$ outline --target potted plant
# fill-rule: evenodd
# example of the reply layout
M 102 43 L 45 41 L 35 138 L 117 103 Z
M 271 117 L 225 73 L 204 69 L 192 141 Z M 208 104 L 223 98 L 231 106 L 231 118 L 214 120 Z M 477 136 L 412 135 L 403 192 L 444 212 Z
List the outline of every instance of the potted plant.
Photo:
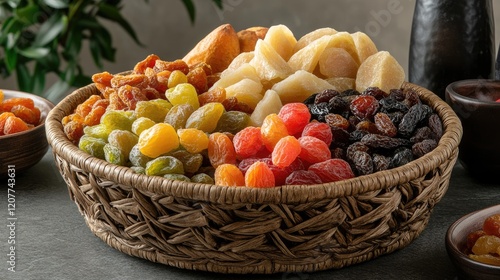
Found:
M 72 87 L 80 87 L 91 82 L 90 76 L 84 73 L 79 57 L 84 42 L 87 41 L 94 64 L 102 69 L 103 61 L 114 62 L 116 50 L 112 43 L 112 35 L 102 22 L 106 20 L 116 23 L 127 32 L 137 44 L 142 45 L 132 27 L 121 12 L 123 4 L 121 0 L 0 0 L 0 73 L 5 79 L 15 73 L 19 90 L 45 96 L 50 99 L 55 98 L 66 92 Z M 192 0 L 181 0 L 186 8 L 191 21 L 195 20 L 195 7 Z M 58 78 L 56 82 L 46 89 L 46 77 L 50 74 L 55 74 Z M 222 9 L 222 0 L 213 0 L 216 5 Z

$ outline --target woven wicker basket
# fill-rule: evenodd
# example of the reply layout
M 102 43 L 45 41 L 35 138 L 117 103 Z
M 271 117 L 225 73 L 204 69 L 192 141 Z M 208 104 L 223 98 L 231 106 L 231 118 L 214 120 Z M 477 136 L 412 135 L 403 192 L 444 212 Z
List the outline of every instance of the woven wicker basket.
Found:
M 91 231 L 109 245 L 123 253 L 180 268 L 225 273 L 253 273 L 306 272 L 344 267 L 369 260 L 405 247 L 417 237 L 427 225 L 432 209 L 446 193 L 452 170 L 457 158 L 462 131 L 460 122 L 450 107 L 430 91 L 406 82 L 405 87 L 414 88 L 424 102 L 430 105 L 441 117 L 445 130 L 437 148 L 430 153 L 401 167 L 339 182 L 319 185 L 286 186 L 267 189 L 235 188 L 168 180 L 161 177 L 136 174 L 128 168 L 114 165 L 93 157 L 81 151 L 65 137 L 60 119 L 72 112 L 76 106 L 98 91 L 92 84 L 74 91 L 53 109 L 47 119 L 47 136 L 58 167 L 69 188 L 70 197 L 77 205 Z

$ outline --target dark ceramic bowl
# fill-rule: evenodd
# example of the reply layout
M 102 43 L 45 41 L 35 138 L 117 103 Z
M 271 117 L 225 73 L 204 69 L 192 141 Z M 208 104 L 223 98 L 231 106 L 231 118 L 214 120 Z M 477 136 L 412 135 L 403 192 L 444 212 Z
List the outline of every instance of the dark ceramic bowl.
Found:
M 459 148 L 459 159 L 463 166 L 476 178 L 487 181 L 491 181 L 496 176 L 500 173 L 500 102 L 494 102 L 500 98 L 500 81 L 486 80 L 477 80 L 465 80 L 452 83 L 446 88 L 446 101 L 452 108 L 456 112 L 462 123 L 463 129 L 463 136 Z
M 469 258 L 465 252 L 467 235 L 473 231 L 481 229 L 484 221 L 489 216 L 496 213 L 500 213 L 500 205 L 496 205 L 488 208 L 471 213 L 460 218 L 449 227 L 445 239 L 445 243 L 448 254 L 451 260 L 456 267 L 466 279 L 491 280 L 496 279 L 500 279 L 500 266 L 490 265 L 475 261 Z
M 8 90 L 3 90 L 6 99 L 17 97 L 26 97 L 31 98 L 34 102 L 36 107 L 40 108 L 41 116 L 40 124 L 29 130 L 9 135 L 0 136 L 0 178 L 7 177 L 9 174 L 8 169 L 15 170 L 16 175 L 24 171 L 39 162 L 48 150 L 48 144 L 45 132 L 45 120 L 49 112 L 54 106 L 51 102 L 39 96 L 23 92 Z

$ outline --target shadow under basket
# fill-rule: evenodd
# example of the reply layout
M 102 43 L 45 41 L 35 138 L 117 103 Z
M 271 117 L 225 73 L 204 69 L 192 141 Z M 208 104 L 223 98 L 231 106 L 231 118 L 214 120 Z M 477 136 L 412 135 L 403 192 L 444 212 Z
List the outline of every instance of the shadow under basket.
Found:
M 129 168 L 111 164 L 83 152 L 65 137 L 61 120 L 92 94 L 98 94 L 98 90 L 92 85 L 81 88 L 69 95 L 52 110 L 47 120 L 47 136 L 55 157 L 55 162 L 68 186 L 70 197 L 77 205 L 91 231 L 110 246 L 126 254 L 179 268 L 224 273 L 252 273 L 267 274 L 283 272 L 309 272 L 344 267 L 363 262 L 405 247 L 417 237 L 427 225 L 433 208 L 447 191 L 452 170 L 458 156 L 458 147 L 462 134 L 461 124 L 453 110 L 442 100 L 430 91 L 406 82 L 403 87 L 415 89 L 424 103 L 430 105 L 440 116 L 444 126 L 444 133 L 437 147 L 431 153 L 400 167 L 329 184 L 286 186 L 264 189 L 255 189 L 244 187 L 227 187 L 168 180 L 162 177 L 137 174 Z

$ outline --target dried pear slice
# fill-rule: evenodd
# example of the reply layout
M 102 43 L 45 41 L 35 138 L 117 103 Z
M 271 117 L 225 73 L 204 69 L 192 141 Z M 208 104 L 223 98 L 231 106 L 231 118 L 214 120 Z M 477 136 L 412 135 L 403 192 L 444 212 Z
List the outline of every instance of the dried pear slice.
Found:
M 324 80 L 309 72 L 303 70 L 299 70 L 282 81 L 276 84 L 271 88 L 278 93 L 283 104 L 294 102 L 302 102 L 308 97 L 314 93 L 320 92 L 324 90 L 332 87 L 331 84 Z
M 328 48 L 323 51 L 320 57 L 318 63 L 320 73 L 327 78 L 338 77 L 356 78 L 357 71 L 359 66 L 353 58 L 345 49 L 341 48 Z
M 294 51 L 294 48 L 297 41 L 292 32 L 289 28 L 284 25 L 277 25 L 270 27 L 264 39 L 269 45 L 275 49 L 278 54 L 286 61 L 291 57 Z
M 385 51 L 380 51 L 375 54 L 367 58 L 360 66 L 357 73 L 356 82 L 356 90 L 360 92 L 364 91 L 366 88 L 374 86 L 388 92 L 392 89 L 396 88 L 400 88 L 405 79 L 405 73 L 403 68 L 389 52 Z
M 370 37 L 366 34 L 362 32 L 356 32 L 352 34 L 351 35 L 354 41 L 358 54 L 361 63 L 364 61 L 370 56 L 378 52 L 378 50 L 375 44 Z
M 354 41 L 353 38 L 350 33 L 346 32 L 339 32 L 334 35 L 332 35 L 331 39 L 327 47 L 330 48 L 332 47 L 337 48 L 341 48 L 347 51 L 352 57 L 355 61 L 356 63 L 360 64 L 360 60 L 356 46 Z
M 236 97 L 238 101 L 247 104 L 250 108 L 254 109 L 259 102 L 262 98 L 262 91 L 263 87 L 261 83 L 247 78 L 245 78 L 232 85 L 225 88 L 227 97 Z
M 225 88 L 230 86 L 244 79 L 250 79 L 256 82 L 260 82 L 259 74 L 257 72 L 255 68 L 248 63 L 244 63 L 238 68 L 233 70 L 227 69 L 221 73 L 220 78 L 212 87 L 213 88 L 220 87 Z
M 323 52 L 330 43 L 332 36 L 326 35 L 312 42 L 292 55 L 292 57 L 287 61 L 293 71 L 304 70 L 310 72 L 314 71 L 318 63 L 320 57 Z
M 273 47 L 263 40 L 259 39 L 256 44 L 254 52 L 254 58 L 250 61 L 250 65 L 252 65 L 257 71 L 261 80 L 267 81 L 282 80 L 289 76 L 293 71 L 287 63 L 276 51 Z
M 262 126 L 263 121 L 268 115 L 273 114 L 278 114 L 282 106 L 282 103 L 280 98 L 276 91 L 270 89 L 266 91 L 262 99 L 256 106 L 250 117 L 250 125 L 259 127 Z
M 298 51 L 311 43 L 316 40 L 324 36 L 329 35 L 333 35 L 337 33 L 338 33 L 335 29 L 326 27 L 327 28 L 323 28 L 317 29 L 306 34 L 300 38 L 297 42 L 294 49 L 294 53 Z

